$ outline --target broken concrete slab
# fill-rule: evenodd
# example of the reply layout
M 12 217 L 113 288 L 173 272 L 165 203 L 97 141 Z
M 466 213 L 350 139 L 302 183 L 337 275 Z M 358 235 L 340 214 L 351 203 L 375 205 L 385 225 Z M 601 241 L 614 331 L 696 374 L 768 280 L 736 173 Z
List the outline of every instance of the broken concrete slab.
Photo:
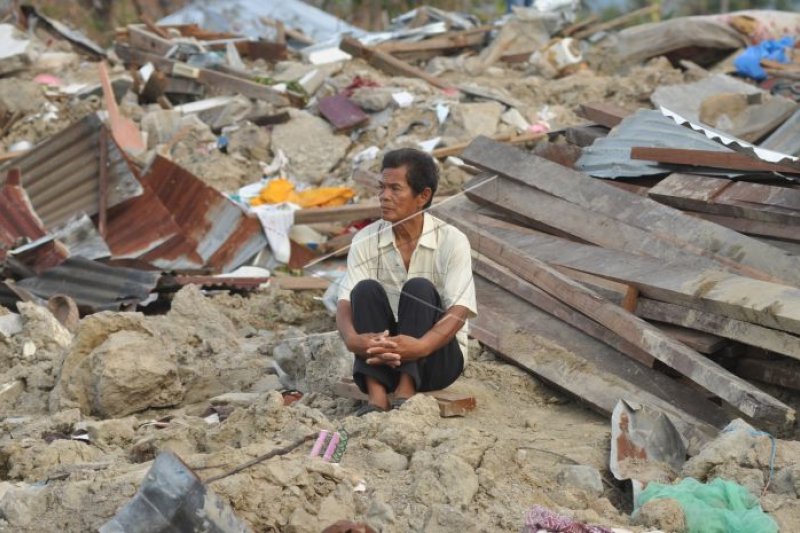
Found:
M 228 138 L 228 153 L 240 155 L 245 158 L 263 162 L 267 162 L 271 160 L 270 154 L 271 136 L 269 132 L 266 128 L 258 126 L 248 121 L 244 121 L 239 123 L 236 127 L 225 131 Z
M 290 170 L 297 179 L 315 185 L 321 183 L 346 154 L 351 144 L 349 137 L 335 134 L 332 128 L 327 122 L 320 118 L 303 111 L 291 111 L 292 119 L 285 124 L 276 125 L 272 134 L 272 149 L 274 154 L 281 150 L 288 157 Z
M 496 132 L 501 116 L 505 109 L 503 105 L 497 102 L 489 101 L 490 102 L 465 103 L 454 105 L 451 109 L 451 117 L 446 124 L 443 137 L 454 141 L 469 140 L 482 135 L 492 137 Z
M 602 495 L 603 489 L 602 477 L 600 472 L 594 467 L 586 465 L 564 465 L 561 469 L 557 476 L 556 480 L 560 485 L 577 489 L 584 491 L 594 496 L 598 496 Z
M 0 24 L 0 62 L 0 76 L 4 76 L 22 70 L 27 69 L 31 64 L 33 60 L 32 41 L 25 38 L 23 34 L 12 24 Z

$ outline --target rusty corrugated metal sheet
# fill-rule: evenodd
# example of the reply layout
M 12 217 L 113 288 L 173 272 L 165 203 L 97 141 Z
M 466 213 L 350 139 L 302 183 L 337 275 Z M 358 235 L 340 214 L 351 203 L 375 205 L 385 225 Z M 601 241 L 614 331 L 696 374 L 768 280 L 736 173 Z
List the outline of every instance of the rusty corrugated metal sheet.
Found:
M 9 171 L 4 184 L 0 190 L 0 248 L 8 250 L 18 245 L 20 240 L 32 241 L 47 235 L 42 222 L 37 215 L 25 191 L 20 183 L 20 171 L 15 168 Z
M 16 287 L 21 288 L 45 300 L 56 294 L 62 294 L 71 297 L 83 312 L 89 312 L 107 310 L 117 310 L 127 306 L 132 306 L 146 299 L 154 289 L 161 275 L 160 272 L 151 272 L 125 268 L 113 267 L 80 257 L 71 257 L 58 266 L 38 276 L 24 279 L 16 283 Z
M 145 187 L 142 195 L 130 199 L 109 209 L 107 213 L 107 222 L 106 241 L 115 259 L 140 257 L 171 239 L 181 234 L 180 228 L 176 223 L 171 214 L 149 187 Z M 196 247 L 192 243 L 191 250 Z
M 99 131 L 104 127 L 99 114 L 94 113 L 53 136 L 26 154 L 6 163 L 0 171 L 18 167 L 22 173 L 22 183 L 36 212 L 47 229 L 52 228 L 66 222 L 77 214 L 85 213 L 90 216 L 98 212 L 99 198 Z M 125 200 L 142 194 L 142 188 L 121 152 L 113 142 L 108 143 L 108 206 L 113 206 Z
M 175 236 L 141 257 L 156 266 L 167 269 L 196 269 L 204 267 L 217 272 L 227 272 L 237 268 L 262 249 L 267 243 L 260 222 L 254 217 L 248 216 L 239 206 L 215 189 L 207 185 L 191 173 L 159 155 L 143 175 L 142 184 L 152 190 L 171 214 L 181 231 L 180 235 Z
M 641 110 L 627 117 L 609 133 L 607 137 L 597 139 L 591 146 L 584 148 L 581 156 L 575 164 L 576 169 L 598 178 L 632 178 L 667 174 L 672 171 L 669 166 L 648 161 L 631 159 L 630 154 L 631 148 L 638 147 L 680 148 L 726 152 L 732 150 L 706 137 L 702 134 L 680 126 L 656 110 Z M 703 174 L 718 174 L 705 168 Z M 718 173 L 728 176 L 739 174 L 727 172 Z

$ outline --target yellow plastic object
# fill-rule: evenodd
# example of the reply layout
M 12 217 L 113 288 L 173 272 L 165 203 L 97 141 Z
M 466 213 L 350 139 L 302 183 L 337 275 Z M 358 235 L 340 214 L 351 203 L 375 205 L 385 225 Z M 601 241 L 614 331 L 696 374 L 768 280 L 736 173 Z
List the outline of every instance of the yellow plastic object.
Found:
M 261 191 L 258 197 L 251 200 L 252 205 L 274 204 L 286 202 L 290 202 L 298 205 L 302 208 L 319 207 L 330 207 L 343 205 L 355 196 L 355 191 L 347 187 L 323 187 L 308 189 L 297 193 L 293 183 L 283 178 L 277 178 L 270 181 Z

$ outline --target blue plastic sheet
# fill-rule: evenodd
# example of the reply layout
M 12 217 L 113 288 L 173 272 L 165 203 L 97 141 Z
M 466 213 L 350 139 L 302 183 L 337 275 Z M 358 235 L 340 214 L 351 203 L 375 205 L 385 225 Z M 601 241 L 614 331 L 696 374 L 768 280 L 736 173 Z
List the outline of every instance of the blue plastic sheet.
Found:
M 749 77 L 759 81 L 767 77 L 766 73 L 760 63 L 761 59 L 766 59 L 783 63 L 789 63 L 790 61 L 785 49 L 794 47 L 794 37 L 786 36 L 778 40 L 766 40 L 756 45 L 749 47 L 740 55 L 735 59 L 734 64 L 738 72 Z

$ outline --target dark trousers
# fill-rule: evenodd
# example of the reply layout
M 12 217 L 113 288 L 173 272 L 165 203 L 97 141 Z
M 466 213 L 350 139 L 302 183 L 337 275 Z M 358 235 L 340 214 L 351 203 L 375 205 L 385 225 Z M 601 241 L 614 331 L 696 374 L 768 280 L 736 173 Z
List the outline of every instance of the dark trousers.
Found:
M 431 282 L 423 278 L 412 278 L 403 285 L 398 306 L 398 318 L 396 322 L 385 290 L 378 281 L 371 279 L 360 281 L 351 291 L 351 304 L 354 327 L 357 333 L 380 333 L 388 330 L 391 335 L 406 335 L 421 339 L 444 315 L 440 296 Z M 418 392 L 444 389 L 454 382 L 463 371 L 464 359 L 458 342 L 455 338 L 429 356 L 416 361 L 404 363 L 397 368 L 384 365 L 368 365 L 365 360 L 356 355 L 353 373 L 354 381 L 363 392 L 367 392 L 366 377 L 371 377 L 379 382 L 390 392 L 395 391 L 402 373 L 411 375 Z

